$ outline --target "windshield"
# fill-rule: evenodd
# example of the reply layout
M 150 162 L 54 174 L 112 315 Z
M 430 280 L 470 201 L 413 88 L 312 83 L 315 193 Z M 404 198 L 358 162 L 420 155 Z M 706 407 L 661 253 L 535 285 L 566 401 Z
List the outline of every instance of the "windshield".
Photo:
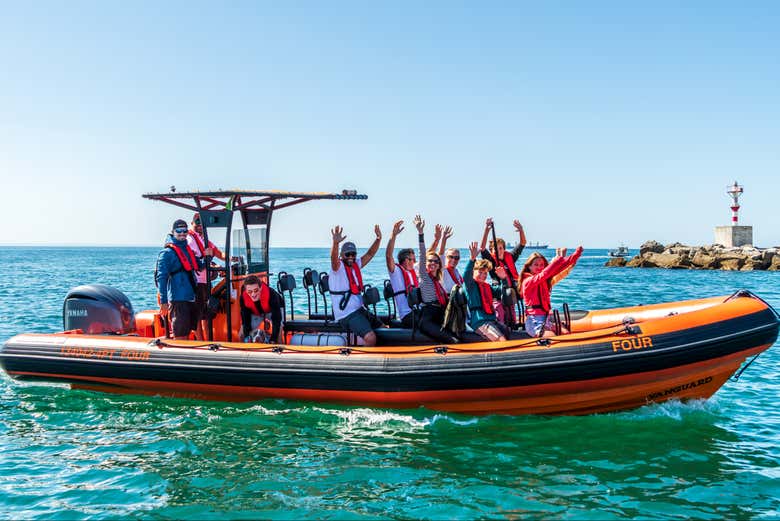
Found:
M 248 273 L 254 273 L 267 271 L 268 267 L 266 261 L 267 257 L 266 226 L 252 226 L 247 229 L 239 229 L 233 230 L 231 244 L 231 257 L 237 257 L 240 264 L 247 264 Z

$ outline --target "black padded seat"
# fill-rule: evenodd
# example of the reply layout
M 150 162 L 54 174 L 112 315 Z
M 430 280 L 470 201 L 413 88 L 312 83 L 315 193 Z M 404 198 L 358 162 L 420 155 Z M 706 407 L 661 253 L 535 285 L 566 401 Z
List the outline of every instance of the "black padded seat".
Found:
M 295 333 L 333 333 L 346 332 L 339 323 L 334 321 L 320 320 L 310 320 L 303 319 L 299 320 L 287 320 L 284 324 L 285 331 Z

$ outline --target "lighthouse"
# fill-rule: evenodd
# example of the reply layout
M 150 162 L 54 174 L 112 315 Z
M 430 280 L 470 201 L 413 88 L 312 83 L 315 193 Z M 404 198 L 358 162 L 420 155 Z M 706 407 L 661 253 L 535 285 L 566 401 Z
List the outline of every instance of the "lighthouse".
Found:
M 731 226 L 717 226 L 715 229 L 715 243 L 723 245 L 727 247 L 737 247 L 745 245 L 752 245 L 753 241 L 752 226 L 740 226 L 738 213 L 741 207 L 739 203 L 739 199 L 744 192 L 744 188 L 735 181 L 732 185 L 727 187 L 726 193 L 731 199 L 731 204 L 730 208 L 732 212 L 731 222 Z

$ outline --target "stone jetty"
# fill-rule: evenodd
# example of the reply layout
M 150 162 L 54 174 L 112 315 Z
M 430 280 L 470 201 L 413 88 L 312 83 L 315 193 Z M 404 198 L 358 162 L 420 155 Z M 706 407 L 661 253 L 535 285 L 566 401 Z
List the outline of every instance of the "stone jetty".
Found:
M 759 270 L 780 271 L 780 247 L 766 248 L 756 248 L 752 246 L 732 247 L 727 247 L 717 244 L 706 246 L 689 246 L 678 243 L 669 244 L 665 246 L 655 241 L 648 241 L 641 245 L 639 254 L 629 260 L 622 258 L 612 258 L 604 265 L 615 267 L 625 266 L 630 267 L 678 269 L 692 269 L 746 271 Z

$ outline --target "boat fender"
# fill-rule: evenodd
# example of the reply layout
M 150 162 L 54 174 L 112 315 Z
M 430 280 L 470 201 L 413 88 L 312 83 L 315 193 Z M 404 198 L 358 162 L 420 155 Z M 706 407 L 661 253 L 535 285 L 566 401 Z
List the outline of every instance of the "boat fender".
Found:
M 291 345 L 316 346 L 347 346 L 347 339 L 343 334 L 333 333 L 305 334 L 307 333 L 296 333 L 291 336 L 289 343 Z

